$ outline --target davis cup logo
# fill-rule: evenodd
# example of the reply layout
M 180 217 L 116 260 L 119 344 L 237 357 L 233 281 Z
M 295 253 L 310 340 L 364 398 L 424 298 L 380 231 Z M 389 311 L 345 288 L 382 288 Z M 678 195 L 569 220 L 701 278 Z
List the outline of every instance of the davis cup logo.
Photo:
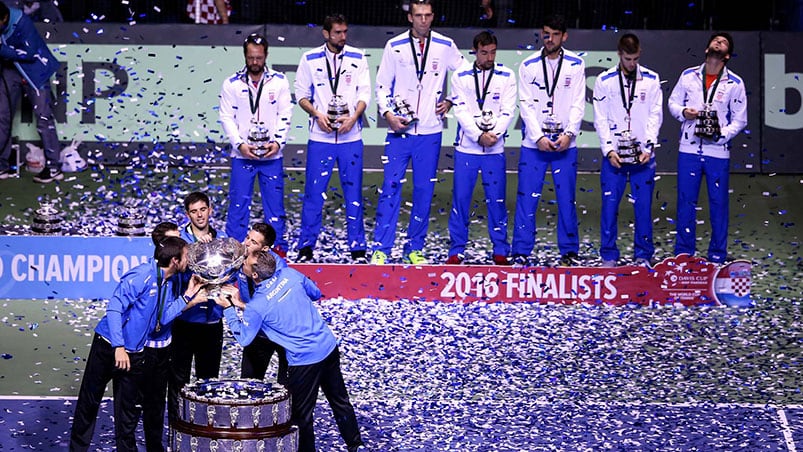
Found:
M 750 295 L 750 290 L 752 281 L 751 272 L 751 263 L 748 261 L 740 260 L 731 263 L 720 268 L 715 276 L 713 281 L 714 287 L 714 295 L 717 301 L 728 306 L 737 307 L 748 307 L 753 305 Z

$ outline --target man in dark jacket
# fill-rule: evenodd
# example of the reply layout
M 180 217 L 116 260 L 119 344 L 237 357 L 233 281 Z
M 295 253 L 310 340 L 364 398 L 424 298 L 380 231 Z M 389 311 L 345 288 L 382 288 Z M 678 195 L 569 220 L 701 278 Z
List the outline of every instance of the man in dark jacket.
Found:
M 0 179 L 6 179 L 13 174 L 9 167 L 9 158 L 11 150 L 11 128 L 16 106 L 23 91 L 31 101 L 36 118 L 38 132 L 42 138 L 46 161 L 45 167 L 41 173 L 34 177 L 35 182 L 44 183 L 64 179 L 59 167 L 60 144 L 57 135 L 52 107 L 53 97 L 50 80 L 59 67 L 59 63 L 50 51 L 29 17 L 20 9 L 8 7 L 0 1 Z

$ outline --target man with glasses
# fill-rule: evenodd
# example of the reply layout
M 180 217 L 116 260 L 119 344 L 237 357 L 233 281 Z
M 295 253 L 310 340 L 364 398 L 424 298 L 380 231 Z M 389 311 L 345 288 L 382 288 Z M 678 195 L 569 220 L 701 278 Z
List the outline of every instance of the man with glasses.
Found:
M 225 229 L 227 236 L 243 241 L 248 230 L 254 182 L 258 178 L 265 221 L 273 227 L 277 233 L 276 250 L 280 255 L 286 255 L 287 245 L 285 238 L 284 176 L 282 153 L 290 127 L 292 111 L 291 95 L 288 81 L 284 74 L 273 70 L 267 66 L 268 44 L 265 36 L 255 33 L 248 36 L 243 44 L 245 67 L 224 81 L 221 92 L 219 112 L 222 125 L 231 145 L 232 165 L 229 192 L 229 205 Z
M 430 211 L 442 138 L 443 117 L 452 106 L 443 89 L 447 71 L 454 71 L 463 63 L 463 57 L 452 39 L 431 30 L 434 13 L 430 0 L 411 1 L 408 19 L 412 28 L 386 42 L 377 75 L 376 94 L 380 115 L 389 123 L 384 154 L 384 179 L 378 202 L 374 237 L 375 243 L 371 260 L 371 264 L 384 264 L 394 244 L 400 208 L 402 187 L 408 164 L 412 159 L 412 204 L 406 242 L 403 249 L 404 261 L 416 265 L 428 263 L 423 250 L 429 222 Z

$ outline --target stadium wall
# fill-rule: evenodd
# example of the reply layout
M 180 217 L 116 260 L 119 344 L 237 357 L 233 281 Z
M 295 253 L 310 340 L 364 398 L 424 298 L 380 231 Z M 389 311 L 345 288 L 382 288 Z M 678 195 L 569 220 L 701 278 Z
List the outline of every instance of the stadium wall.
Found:
M 226 139 L 218 122 L 218 96 L 223 79 L 243 66 L 241 44 L 250 32 L 264 32 L 270 43 L 269 64 L 288 75 L 291 83 L 302 52 L 321 43 L 320 26 L 262 25 L 244 26 L 150 25 L 62 23 L 53 25 L 37 24 L 63 66 L 53 83 L 60 99 L 56 115 L 61 140 L 82 139 L 82 151 L 93 161 L 106 164 L 194 165 L 199 164 L 228 165 Z M 803 138 L 803 34 L 772 32 L 734 32 L 736 52 L 728 66 L 746 82 L 749 106 L 747 130 L 733 141 L 731 171 L 747 173 L 803 173 L 803 161 L 790 152 Z M 579 167 L 583 171 L 598 171 L 600 163 L 599 141 L 593 127 L 593 110 L 590 102 L 595 76 L 617 62 L 616 45 L 620 33 L 609 30 L 570 30 L 566 47 L 583 53 L 586 62 L 588 103 L 578 143 L 581 149 Z M 683 69 L 701 63 L 709 31 L 637 31 L 643 46 L 642 63 L 662 75 L 665 102 Z M 516 70 L 521 59 L 541 47 L 535 30 L 500 29 L 497 60 Z M 350 44 L 366 49 L 374 77 L 386 39 L 405 30 L 399 27 L 371 27 L 354 25 L 350 27 Z M 374 103 L 365 116 L 366 168 L 381 168 L 380 158 L 386 133 L 384 120 L 378 117 Z M 665 110 L 658 157 L 659 172 L 675 172 L 679 123 Z M 285 158 L 287 166 L 304 167 L 307 120 L 301 108 L 296 108 Z M 19 141 L 38 141 L 30 108 L 23 106 L 14 123 Z M 452 166 L 452 145 L 457 123 L 447 118 L 440 164 L 445 170 Z M 467 57 L 476 29 L 439 29 L 454 39 Z M 515 169 L 521 137 L 518 119 L 508 138 L 508 168 Z

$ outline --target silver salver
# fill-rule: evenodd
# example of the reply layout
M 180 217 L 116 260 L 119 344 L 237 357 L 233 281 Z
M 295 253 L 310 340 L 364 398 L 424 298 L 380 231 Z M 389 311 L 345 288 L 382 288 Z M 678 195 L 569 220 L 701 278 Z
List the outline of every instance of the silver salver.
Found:
M 699 137 L 714 140 L 718 139 L 721 131 L 717 111 L 711 104 L 705 104 L 703 110 L 699 111 L 696 121 L 694 134 Z
M 545 136 L 551 141 L 556 141 L 561 133 L 563 133 L 564 129 L 562 122 L 553 114 L 549 114 L 544 120 L 542 124 L 542 131 Z
M 622 164 L 626 164 L 630 165 L 639 163 L 640 162 L 639 158 L 642 153 L 640 143 L 630 130 L 624 130 L 619 136 L 617 140 L 617 146 L 616 151 Z
M 195 242 L 188 247 L 188 264 L 190 269 L 199 276 L 207 286 L 210 299 L 219 297 L 220 291 L 220 286 L 232 280 L 235 274 L 240 268 L 246 256 L 246 248 L 242 243 L 232 238 L 215 239 L 208 243 Z
M 480 117 L 476 119 L 476 124 L 482 132 L 487 132 L 493 130 L 496 126 L 497 120 L 495 115 L 492 110 L 482 110 Z
M 394 115 L 400 117 L 405 125 L 410 125 L 418 121 L 418 119 L 415 112 L 409 103 L 400 94 L 396 94 L 394 97 L 389 99 L 388 106 L 392 111 Z
M 339 129 L 342 124 L 337 120 L 342 116 L 350 114 L 349 107 L 342 95 L 333 95 L 328 104 L 327 109 L 327 119 L 331 128 L 335 130 Z
M 270 144 L 270 134 L 269 129 L 265 126 L 264 122 L 257 122 L 255 118 L 251 120 L 252 125 L 248 133 L 247 144 L 257 147 L 255 151 L 251 151 L 256 155 L 261 157 L 267 153 L 269 142 Z

